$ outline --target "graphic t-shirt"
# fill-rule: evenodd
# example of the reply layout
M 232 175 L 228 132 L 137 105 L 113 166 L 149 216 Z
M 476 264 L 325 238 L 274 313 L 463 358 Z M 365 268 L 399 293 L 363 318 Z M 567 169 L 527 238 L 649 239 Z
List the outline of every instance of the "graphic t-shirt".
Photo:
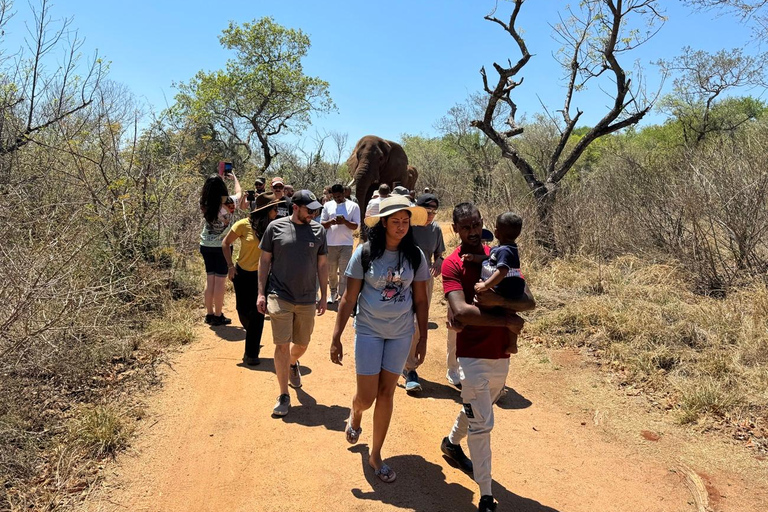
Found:
M 321 222 L 326 222 L 335 218 L 340 215 L 348 221 L 360 225 L 360 210 L 358 205 L 348 200 L 342 203 L 337 203 L 332 200 L 324 204 L 321 217 Z M 353 231 L 345 225 L 332 225 L 327 230 L 327 244 L 330 246 L 350 246 L 354 245 Z
M 222 203 L 217 219 L 210 223 L 204 219 L 204 223 L 201 235 L 200 245 L 208 247 L 221 247 L 233 215 Z M 229 197 L 237 204 L 237 196 L 233 195 Z
M 274 293 L 280 298 L 294 304 L 315 304 L 317 288 L 317 256 L 327 254 L 325 230 L 319 223 L 312 221 L 308 224 L 295 224 L 290 217 L 270 221 L 260 244 L 260 250 L 272 253 L 272 264 L 266 294 Z
M 492 359 L 507 358 L 510 356 L 505 353 L 509 330 L 504 327 L 474 326 L 465 326 L 461 332 L 457 333 L 457 356 L 462 357 Z M 479 280 L 481 273 L 481 264 L 464 262 L 461 257 L 464 253 L 460 245 L 455 251 L 444 260 L 442 267 L 443 286 L 446 297 L 452 292 L 463 290 L 466 302 L 471 305 L 475 295 L 474 286 Z M 489 255 L 490 251 L 487 246 L 483 246 L 484 254 Z
M 355 318 L 355 328 L 358 333 L 390 339 L 397 339 L 412 336 L 414 331 L 414 318 L 412 292 L 412 281 L 428 281 L 430 277 L 427 262 L 421 253 L 421 262 L 415 273 L 406 257 L 398 251 L 387 251 L 379 258 L 372 260 L 367 273 L 363 274 L 362 257 L 362 244 L 353 253 L 345 273 L 349 277 L 364 280 L 357 306 L 357 314 Z
M 252 227 L 249 219 L 245 218 L 240 220 L 233 224 L 232 229 L 238 236 L 241 242 L 239 253 L 237 261 L 238 266 L 247 271 L 257 271 L 258 269 L 260 256 L 262 251 L 259 247 L 260 241 L 256 236 Z
M 491 249 L 489 258 L 483 261 L 482 266 L 481 279 L 484 281 L 490 278 L 491 276 L 498 268 L 504 267 L 510 270 L 502 281 L 494 287 L 494 291 L 503 297 L 508 298 L 517 298 L 523 295 L 525 287 L 525 283 L 524 278 L 520 270 L 520 261 L 516 244 L 500 245 Z
M 292 215 L 292 204 L 291 199 L 284 195 L 281 200 L 285 202 L 277 204 L 277 215 L 276 219 L 284 218 Z

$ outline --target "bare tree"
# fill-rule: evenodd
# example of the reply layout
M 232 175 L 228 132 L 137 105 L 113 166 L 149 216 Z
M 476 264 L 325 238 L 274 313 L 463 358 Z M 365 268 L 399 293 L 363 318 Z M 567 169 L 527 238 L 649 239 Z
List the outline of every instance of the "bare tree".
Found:
M 39 7 L 31 6 L 34 21 L 26 41 L 26 50 L 21 50 L 15 57 L 15 66 L 0 72 L 0 155 L 12 153 L 32 141 L 39 132 L 69 117 L 90 105 L 104 73 L 100 59 L 95 55 L 84 68 L 79 65 L 83 43 L 77 33 L 70 30 L 71 18 L 64 19 L 58 27 L 52 28 L 48 0 L 41 0 Z M 0 32 L 8 20 L 9 1 L 1 1 L 0 6 Z M 64 54 L 53 66 L 46 65 L 56 58 L 52 55 L 62 49 Z M 51 74 L 45 71 L 49 68 L 55 69 Z
M 508 61 L 508 65 L 492 64 L 498 75 L 497 83 L 492 86 L 484 66 L 481 70 L 484 90 L 487 94 L 487 105 L 482 119 L 472 121 L 471 125 L 479 129 L 501 149 L 502 156 L 510 160 L 521 174 L 536 199 L 538 220 L 535 235 L 536 241 L 554 256 L 558 251 L 554 233 L 553 214 L 560 182 L 590 144 L 599 138 L 635 124 L 641 120 L 651 108 L 654 100 L 645 97 L 641 79 L 635 85 L 618 59 L 652 37 L 664 21 L 657 0 L 586 0 L 580 3 L 578 12 L 568 9 L 568 17 L 553 27 L 562 47 L 556 56 L 563 69 L 566 83 L 564 101 L 556 116 L 547 111 L 551 121 L 557 125 L 560 137 L 544 168 L 537 169 L 520 153 L 513 138 L 522 134 L 525 128 L 516 122 L 517 106 L 511 95 L 524 81 L 520 74 L 532 56 L 517 25 L 518 16 L 525 0 L 513 0 L 513 9 L 507 21 L 500 19 L 493 12 L 484 18 L 499 25 L 513 38 L 521 55 L 515 63 Z M 603 117 L 574 144 L 567 144 L 584 111 L 571 105 L 576 93 L 601 76 L 611 80 L 614 89 L 609 93 L 613 103 Z M 497 127 L 493 120 L 497 110 L 502 107 L 510 109 L 505 121 L 506 127 Z M 644 26 L 644 30 L 629 28 L 634 25 Z

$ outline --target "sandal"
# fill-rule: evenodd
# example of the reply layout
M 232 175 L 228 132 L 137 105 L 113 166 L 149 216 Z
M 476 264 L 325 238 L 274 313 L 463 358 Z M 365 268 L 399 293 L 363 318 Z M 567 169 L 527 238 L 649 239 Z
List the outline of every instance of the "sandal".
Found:
M 396 473 L 385 463 L 377 470 L 375 470 L 375 475 L 382 481 L 386 483 L 391 483 L 395 481 L 396 477 Z
M 355 429 L 352 426 L 352 417 L 351 414 L 347 421 L 347 426 L 345 430 L 346 438 L 347 442 L 351 444 L 356 444 L 362 431 L 362 427 Z

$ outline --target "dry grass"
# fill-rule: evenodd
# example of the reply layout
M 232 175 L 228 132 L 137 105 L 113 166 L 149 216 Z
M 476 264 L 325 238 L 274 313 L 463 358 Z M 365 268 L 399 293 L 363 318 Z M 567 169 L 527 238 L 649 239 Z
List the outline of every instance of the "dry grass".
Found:
M 627 255 L 602 266 L 590 259 L 576 258 L 557 260 L 546 266 L 528 266 L 527 277 L 537 297 L 539 306 L 526 329 L 551 344 L 583 346 L 622 377 L 625 383 L 644 387 L 650 392 L 663 397 L 664 404 L 678 413 L 680 422 L 693 422 L 706 417 L 732 419 L 757 418 L 763 420 L 768 416 L 768 288 L 761 282 L 733 291 L 724 300 L 693 294 L 690 280 L 675 264 L 647 262 Z

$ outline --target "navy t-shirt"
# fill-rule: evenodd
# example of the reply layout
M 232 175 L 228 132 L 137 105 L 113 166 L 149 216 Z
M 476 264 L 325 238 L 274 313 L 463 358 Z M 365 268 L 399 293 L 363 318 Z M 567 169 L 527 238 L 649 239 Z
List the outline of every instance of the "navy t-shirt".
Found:
M 500 245 L 491 249 L 489 258 L 484 261 L 482 266 L 481 279 L 486 281 L 500 267 L 505 267 L 509 270 L 506 276 L 499 284 L 494 287 L 494 291 L 503 297 L 512 299 L 517 298 L 523 295 L 525 287 L 525 282 L 523 276 L 520 271 L 520 261 L 518 251 L 516 244 Z

